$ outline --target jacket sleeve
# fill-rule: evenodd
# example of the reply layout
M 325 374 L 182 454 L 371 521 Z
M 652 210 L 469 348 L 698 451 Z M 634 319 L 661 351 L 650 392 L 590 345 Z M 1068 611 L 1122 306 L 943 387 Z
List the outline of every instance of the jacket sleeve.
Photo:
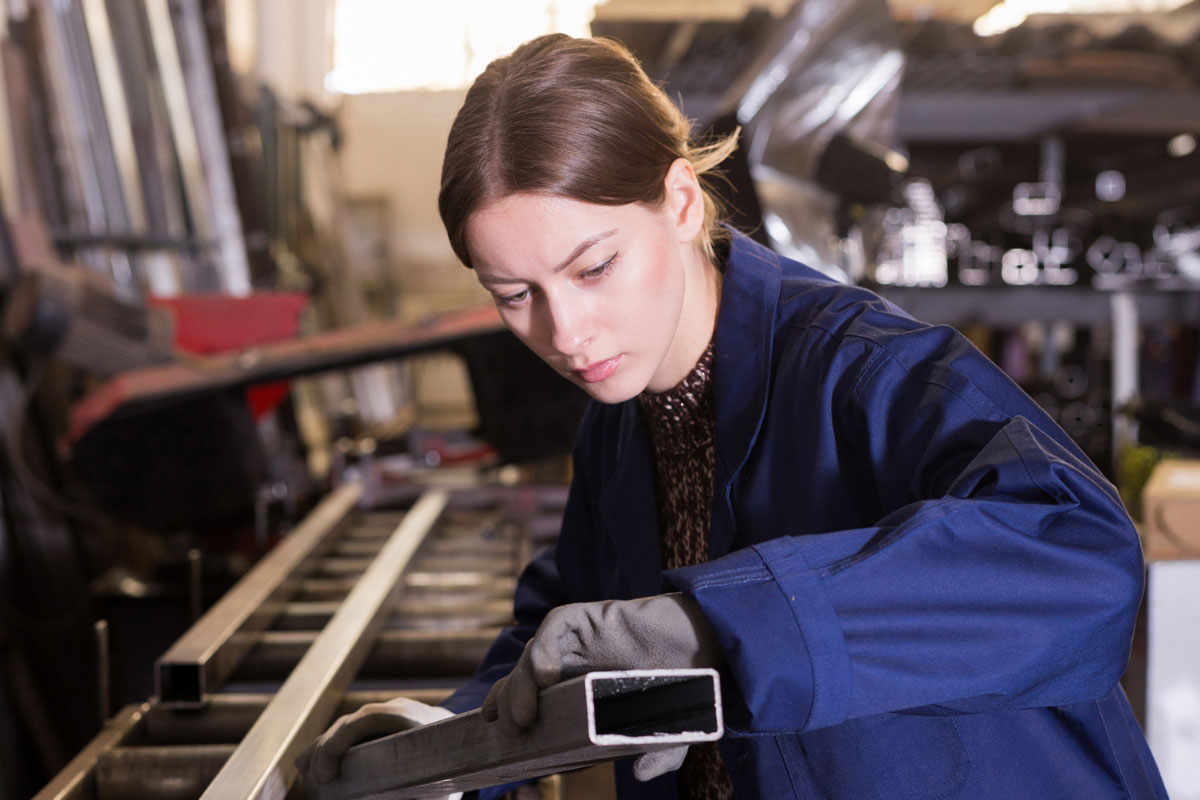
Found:
M 973 347 L 945 330 L 925 327 L 896 342 L 850 342 L 840 352 L 856 367 L 830 370 L 827 408 L 846 471 L 875 495 L 884 514 L 871 526 L 805 535 L 756 536 L 759 543 L 707 563 L 668 572 L 668 582 L 697 599 L 717 632 L 729 664 L 727 715 L 732 731 L 754 732 L 811 730 L 878 713 L 952 714 L 1063 705 L 1106 696 L 1125 669 L 1143 577 L 1139 539 L 1112 486 L 1039 408 Z M 803 481 L 805 464 L 794 463 L 791 472 Z

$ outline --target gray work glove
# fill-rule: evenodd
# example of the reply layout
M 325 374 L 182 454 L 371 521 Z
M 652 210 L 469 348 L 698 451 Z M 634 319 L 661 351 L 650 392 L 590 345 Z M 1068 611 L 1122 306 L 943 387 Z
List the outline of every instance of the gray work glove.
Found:
M 511 673 L 493 686 L 480 709 L 484 720 L 498 723 L 505 734 L 514 738 L 537 719 L 539 691 L 563 680 L 599 670 L 692 668 L 720 666 L 722 656 L 714 634 L 695 601 L 679 592 L 626 601 L 616 600 L 566 605 L 551 610 L 527 645 Z M 680 767 L 687 752 L 687 745 L 641 755 L 634 764 L 634 776 L 643 782 Z
M 338 774 L 340 758 L 351 746 L 366 740 L 396 733 L 453 716 L 453 712 L 438 706 L 433 706 L 405 697 L 398 697 L 386 702 L 366 704 L 353 713 L 341 717 L 313 743 L 298 755 L 295 762 L 299 770 L 310 782 L 323 783 L 333 780 Z M 436 800 L 461 800 L 462 792 L 443 796 Z

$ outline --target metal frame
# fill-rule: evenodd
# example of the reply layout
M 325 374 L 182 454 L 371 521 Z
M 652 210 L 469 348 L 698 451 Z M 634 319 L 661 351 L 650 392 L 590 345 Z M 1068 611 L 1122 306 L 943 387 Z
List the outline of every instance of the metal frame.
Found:
M 115 718 L 82 749 L 32 800 L 86 800 L 92 797 L 91 786 L 93 771 L 102 754 L 125 743 L 133 734 L 151 707 L 149 703 L 127 705 Z
M 502 628 L 495 626 L 490 628 L 398 629 L 382 630 L 372 638 L 360 669 L 361 676 L 367 678 L 402 678 L 436 674 L 446 677 L 465 678 L 473 673 Z M 240 681 L 275 681 L 283 679 L 306 652 L 316 645 L 322 635 L 309 631 L 281 631 L 271 630 L 253 637 L 256 643 L 252 651 L 246 654 L 233 678 Z
M 508 739 L 495 724 L 484 723 L 478 710 L 353 747 L 341 759 L 339 777 L 329 783 L 306 786 L 307 796 L 316 800 L 357 800 L 386 797 L 391 799 L 427 797 L 524 780 L 635 754 L 719 739 L 724 733 L 718 673 L 710 669 L 594 672 L 545 689 L 539 697 L 539 720 L 519 738 Z
M 68 441 L 77 442 L 90 428 L 113 415 L 162 407 L 196 397 L 264 382 L 357 366 L 384 359 L 390 359 L 441 349 L 451 349 L 457 344 L 486 334 L 504 334 L 504 328 L 492 303 L 425 318 L 418 321 L 394 320 L 369 323 L 352 328 L 325 332 L 308 337 L 264 344 L 235 353 L 200 356 L 182 362 L 124 372 L 81 398 L 70 410 Z M 202 230 L 199 238 L 208 238 Z
M 280 689 L 202 796 L 201 800 L 283 798 L 296 773 L 294 757 L 328 724 L 341 695 L 367 656 L 395 596 L 404 570 L 448 503 L 447 491 L 427 491 L 408 512 L 379 555 Z
M 157 661 L 155 666 L 156 694 L 165 705 L 194 705 L 203 703 L 206 692 L 227 678 L 255 643 L 253 634 L 267 627 L 296 589 L 297 581 L 292 579 L 297 570 L 333 533 L 362 495 L 364 486 L 358 482 L 345 484 L 327 498 L 228 592 Z

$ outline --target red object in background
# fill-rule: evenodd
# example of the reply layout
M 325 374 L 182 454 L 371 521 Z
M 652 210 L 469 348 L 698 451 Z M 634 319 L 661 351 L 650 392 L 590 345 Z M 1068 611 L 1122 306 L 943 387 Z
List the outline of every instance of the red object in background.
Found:
M 195 354 L 207 354 L 229 351 L 266 343 L 295 338 L 299 331 L 300 317 L 310 304 L 310 298 L 302 293 L 265 292 L 244 296 L 198 294 L 169 297 L 150 297 L 149 305 L 170 309 L 175 321 L 175 344 L 180 350 Z M 246 390 L 247 401 L 256 420 L 277 407 L 288 394 L 290 386 L 288 380 L 252 386 Z

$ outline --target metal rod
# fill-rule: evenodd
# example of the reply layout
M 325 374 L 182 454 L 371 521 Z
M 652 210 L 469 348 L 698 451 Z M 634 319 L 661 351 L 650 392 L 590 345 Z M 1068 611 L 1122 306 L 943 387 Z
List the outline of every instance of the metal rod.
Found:
M 202 800 L 283 798 L 296 773 L 294 758 L 329 722 L 340 696 L 359 669 L 388 610 L 388 602 L 395 596 L 400 580 L 412 556 L 431 529 L 449 500 L 446 491 L 429 491 L 411 509 L 379 555 L 289 677 L 202 796 Z
M 96 800 L 194 800 L 212 780 L 236 749 L 232 744 L 121 747 L 113 748 L 100 754 L 95 767 Z
M 203 569 L 202 554 L 200 548 L 190 548 L 187 554 L 189 565 L 190 610 L 193 623 L 199 620 L 203 612 Z
M 144 731 L 147 743 L 153 745 L 218 744 L 235 744 L 245 737 L 272 698 L 271 694 L 224 693 L 212 696 L 203 709 L 179 709 L 152 705 L 145 714 Z M 402 695 L 431 705 L 442 702 L 450 693 L 449 689 L 405 689 L 399 690 L 348 691 L 339 701 L 334 717 L 351 713 L 365 704 L 383 702 Z
M 508 739 L 496 725 L 483 722 L 478 710 L 353 747 L 341 758 L 339 778 L 328 783 L 305 787 L 313 800 L 358 800 L 362 798 L 408 798 L 433 796 L 511 782 L 682 744 L 717 740 L 724 734 L 718 674 L 713 670 L 637 671 L 591 673 L 543 690 L 539 699 L 539 720 L 519 738 Z
M 149 709 L 150 704 L 128 705 L 114 717 L 32 800 L 92 800 L 94 793 L 92 787 L 92 779 L 97 762 L 102 753 L 120 745 L 129 739 Z
M 481 602 L 469 598 L 464 601 L 450 595 L 443 602 L 425 601 L 402 601 L 396 606 L 392 615 L 385 623 L 385 628 L 474 628 L 504 626 L 512 622 L 512 600 L 490 600 Z M 338 606 L 336 601 L 289 602 L 274 626 L 274 630 L 321 630 L 336 611 Z
M 156 662 L 156 691 L 162 703 L 198 704 L 230 674 L 254 642 L 245 635 L 265 628 L 295 590 L 296 581 L 288 580 L 308 557 L 331 537 L 332 532 L 354 506 L 363 491 L 362 483 L 347 483 L 327 498 L 228 592 Z
M 97 708 L 99 727 L 103 727 L 111 715 L 111 669 L 109 628 L 106 620 L 97 620 L 94 624 L 97 654 Z
M 501 629 L 493 627 L 473 630 L 384 630 L 370 643 L 361 667 L 360 678 L 465 677 L 472 674 Z M 258 643 L 244 658 L 234 676 L 240 681 L 271 681 L 285 678 L 317 643 L 324 632 L 300 631 L 268 631 L 258 636 Z

